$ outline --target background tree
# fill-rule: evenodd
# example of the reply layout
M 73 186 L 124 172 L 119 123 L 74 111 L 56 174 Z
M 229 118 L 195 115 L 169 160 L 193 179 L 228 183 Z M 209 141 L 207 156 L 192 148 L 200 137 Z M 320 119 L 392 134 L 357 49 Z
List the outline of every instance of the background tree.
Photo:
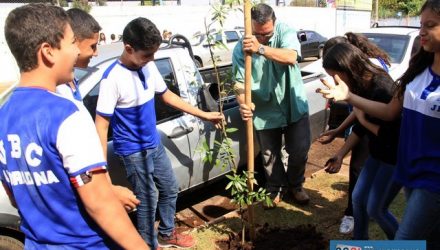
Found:
M 95 5 L 100 6 L 106 6 L 107 4 L 106 0 L 95 0 Z
M 398 2 L 398 8 L 407 16 L 415 16 L 419 15 L 419 11 L 421 8 L 421 7 L 425 1 L 423 0 L 403 0 L 399 1 Z
M 419 15 L 419 11 L 421 7 L 424 2 L 424 0 L 377 0 L 375 1 L 379 1 L 379 17 L 382 18 L 392 17 L 396 17 L 398 12 L 400 12 L 407 17 Z
M 73 0 L 72 5 L 73 8 L 78 8 L 83 10 L 87 12 L 91 12 L 90 11 L 92 7 L 93 6 L 89 5 L 88 0 Z

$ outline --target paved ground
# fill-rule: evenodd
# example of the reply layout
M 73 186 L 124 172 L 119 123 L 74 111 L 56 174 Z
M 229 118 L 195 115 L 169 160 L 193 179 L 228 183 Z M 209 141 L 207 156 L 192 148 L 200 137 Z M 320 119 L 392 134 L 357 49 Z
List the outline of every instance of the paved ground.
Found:
M 194 228 L 209 222 L 226 214 L 236 209 L 237 208 L 230 203 L 229 193 L 224 190 L 227 181 L 219 181 L 218 183 L 212 184 L 207 187 L 179 197 L 177 211 L 178 209 L 177 218 L 178 224 L 185 228 Z M 326 145 L 322 145 L 318 142 L 313 143 L 311 148 L 305 174 L 306 180 L 312 177 L 313 173 L 323 170 L 325 162 L 343 145 L 344 141 L 340 137 L 330 144 Z M 344 159 L 344 163 L 339 174 L 348 175 L 348 165 L 349 157 Z

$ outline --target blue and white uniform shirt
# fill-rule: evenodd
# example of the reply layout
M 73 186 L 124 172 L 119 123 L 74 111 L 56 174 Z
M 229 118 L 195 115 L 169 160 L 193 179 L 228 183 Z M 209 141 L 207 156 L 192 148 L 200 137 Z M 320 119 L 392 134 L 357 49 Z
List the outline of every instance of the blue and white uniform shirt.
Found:
M 82 102 L 82 98 L 81 94 L 79 90 L 79 85 L 77 79 L 73 79 L 73 83 L 75 87 L 75 89 L 71 89 L 73 88 L 68 84 L 70 83 L 61 84 L 56 87 L 56 92 L 64 97 L 68 98 L 68 99 L 77 101 Z
M 440 76 L 435 74 L 429 67 L 414 79 L 406 88 L 404 99 L 399 147 L 398 158 L 398 170 L 396 174 L 399 181 L 406 186 L 413 188 L 422 188 L 427 189 L 433 192 L 440 193 L 440 88 Z
M 84 106 L 73 102 L 56 94 L 41 88 L 20 87 L 15 89 L 9 99 L 0 109 L 0 116 L 2 120 L 0 124 L 0 178 L 10 189 L 17 203 L 22 221 L 21 228 L 26 237 L 26 244 L 36 249 L 48 249 L 50 245 L 68 245 L 78 249 L 95 249 L 103 246 L 103 234 L 90 217 L 86 214 L 83 206 L 76 192 L 75 187 L 85 184 L 80 176 L 88 171 L 104 170 L 106 164 L 98 136 L 93 121 Z
M 156 129 L 156 123 L 155 104 L 154 100 L 155 94 L 162 94 L 167 91 L 167 86 L 153 61 L 138 70 L 133 70 L 129 69 L 118 61 L 115 61 L 105 72 L 101 81 L 100 89 L 96 112 L 102 116 L 111 118 L 110 122 L 113 130 L 113 144 L 115 152 L 119 155 L 125 156 L 150 148 L 155 148 L 160 141 L 160 137 Z

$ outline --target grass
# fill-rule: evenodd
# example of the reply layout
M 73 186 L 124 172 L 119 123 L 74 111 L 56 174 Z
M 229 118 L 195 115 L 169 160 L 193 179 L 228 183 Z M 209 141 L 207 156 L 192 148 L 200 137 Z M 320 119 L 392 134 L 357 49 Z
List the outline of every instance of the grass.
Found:
M 299 206 L 294 204 L 288 200 L 281 202 L 276 209 L 269 210 L 265 210 L 260 206 L 255 206 L 255 221 L 257 225 L 263 225 L 267 222 L 270 227 L 282 227 L 280 228 L 293 227 L 303 224 L 310 224 L 316 226 L 318 232 L 322 233 L 326 239 L 350 239 L 351 235 L 343 235 L 338 232 L 339 228 L 340 220 L 347 203 L 348 177 L 340 174 L 330 175 L 320 170 L 307 179 L 304 186 L 311 198 L 311 203 L 306 206 Z M 193 249 L 201 249 L 205 250 L 218 249 L 216 242 L 222 239 L 228 239 L 229 232 L 239 232 L 241 224 L 239 218 L 231 218 L 220 223 L 203 228 L 193 230 L 192 235 L 196 237 L 197 241 L 197 246 Z M 398 218 L 402 218 L 405 201 L 402 191 L 393 202 L 390 209 Z M 386 236 L 375 222 L 371 221 L 370 224 L 369 235 L 371 240 L 385 240 Z

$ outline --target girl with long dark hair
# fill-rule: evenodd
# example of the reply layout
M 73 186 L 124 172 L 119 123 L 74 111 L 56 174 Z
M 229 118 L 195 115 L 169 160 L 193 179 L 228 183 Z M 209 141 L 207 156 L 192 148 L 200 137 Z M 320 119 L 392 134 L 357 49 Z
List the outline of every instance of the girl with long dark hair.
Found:
M 369 114 L 384 120 L 391 120 L 402 115 L 402 124 L 401 128 L 395 179 L 409 190 L 407 194 L 407 206 L 395 239 L 404 240 L 427 240 L 428 249 L 440 249 L 440 242 L 438 238 L 440 231 L 440 137 L 439 129 L 440 124 L 440 1 L 427 0 L 421 8 L 421 28 L 419 33 L 421 38 L 421 47 L 411 60 L 408 69 L 398 81 L 398 89 L 390 102 L 382 103 L 368 100 L 356 93 L 350 92 L 347 84 L 336 76 L 338 84 L 324 83 L 329 89 L 318 90 L 327 98 L 333 98 L 337 100 L 345 100 Z

